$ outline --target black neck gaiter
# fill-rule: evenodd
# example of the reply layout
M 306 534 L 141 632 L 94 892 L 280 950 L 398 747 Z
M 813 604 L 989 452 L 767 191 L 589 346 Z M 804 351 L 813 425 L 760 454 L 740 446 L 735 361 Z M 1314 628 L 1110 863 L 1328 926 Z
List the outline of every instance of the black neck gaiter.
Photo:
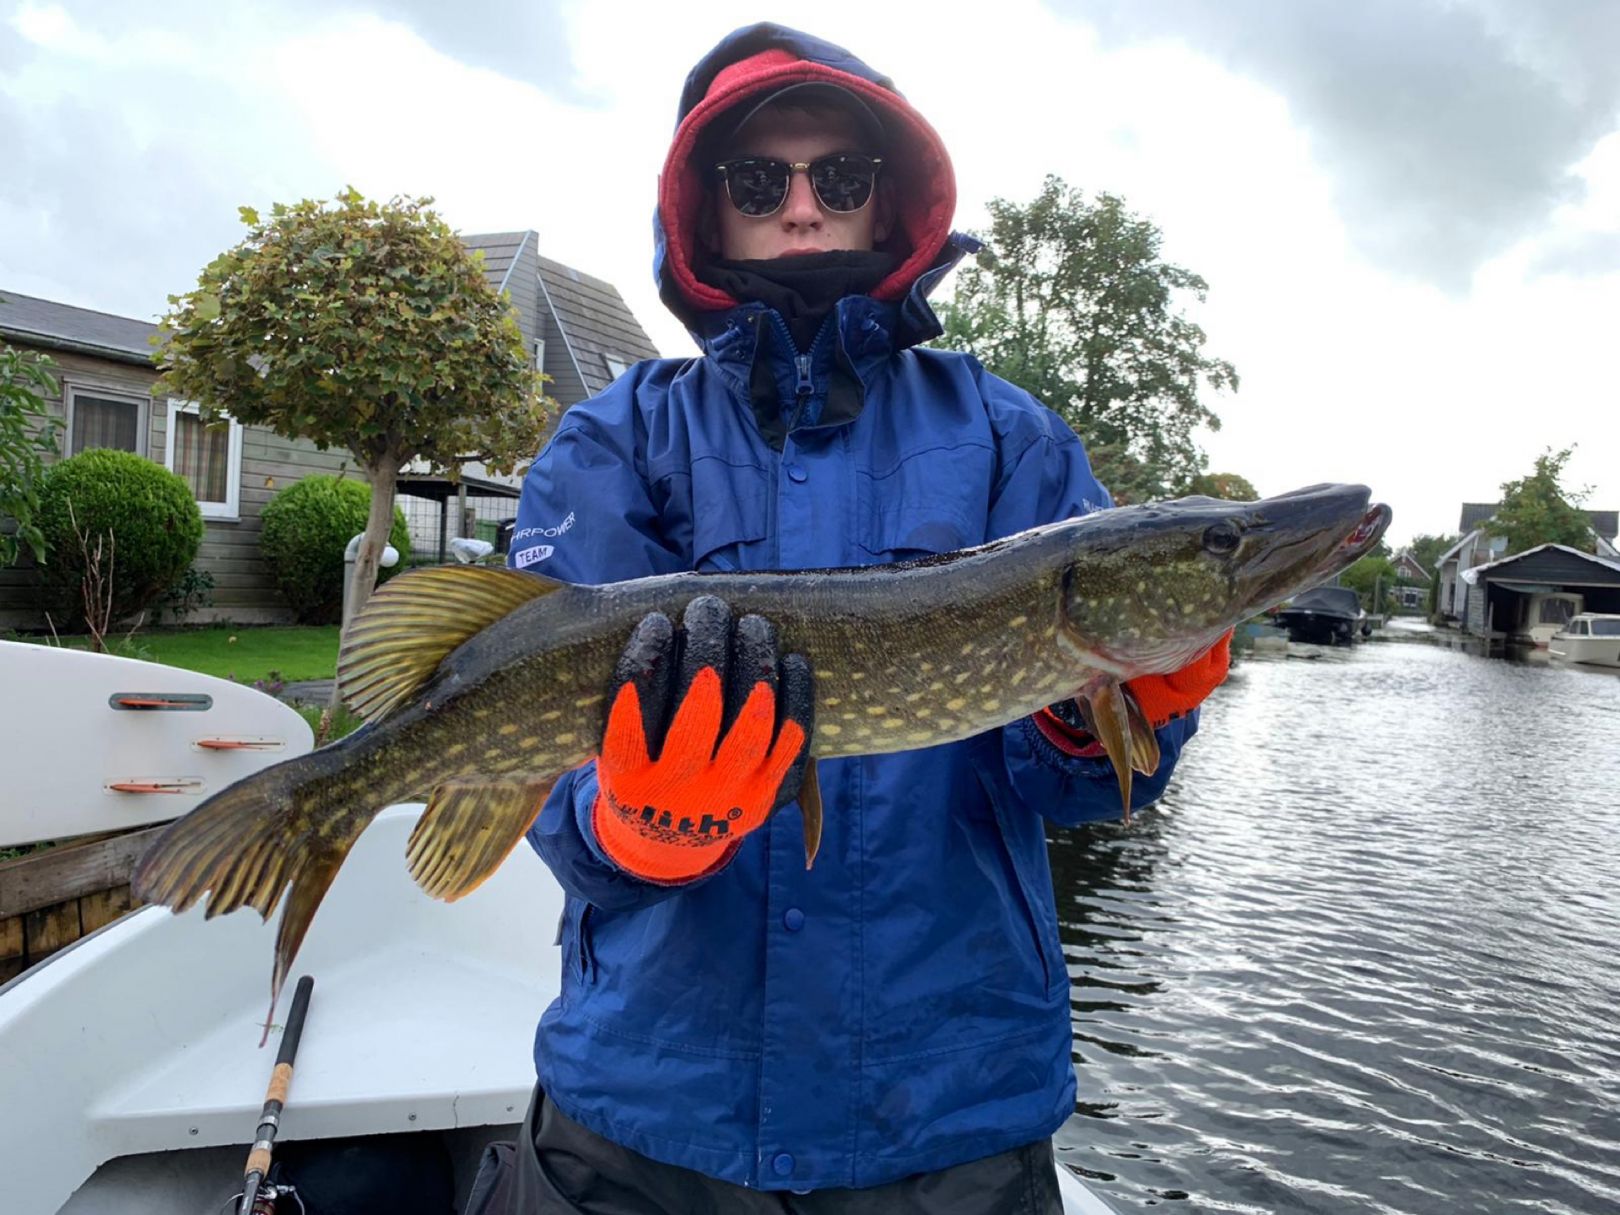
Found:
M 741 300 L 762 302 L 784 318 L 798 350 L 806 353 L 825 318 L 839 300 L 847 296 L 868 294 L 898 265 L 895 255 L 877 251 L 835 251 L 765 260 L 714 260 L 696 269 L 698 279 Z

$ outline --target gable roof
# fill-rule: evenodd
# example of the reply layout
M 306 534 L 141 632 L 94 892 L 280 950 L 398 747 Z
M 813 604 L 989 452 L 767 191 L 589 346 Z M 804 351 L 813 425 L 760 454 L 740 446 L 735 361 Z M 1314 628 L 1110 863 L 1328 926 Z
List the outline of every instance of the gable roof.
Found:
M 1408 563 L 1413 567 L 1425 578 L 1432 576 L 1408 549 L 1402 549 L 1395 557 L 1394 564 Z
M 552 378 L 551 394 L 565 407 L 603 391 L 614 377 L 606 360 L 611 357 L 627 365 L 660 355 L 615 286 L 539 254 L 537 233 L 532 231 L 462 235 L 464 245 L 483 251 L 485 274 L 494 286 L 511 292 L 527 340 L 546 342 L 543 371 Z
M 1508 557 L 1463 571 L 1462 578 L 1471 585 L 1478 585 L 1478 579 L 1491 571 L 1499 571 L 1506 567 L 1526 561 L 1540 554 L 1553 555 L 1563 554 L 1562 564 L 1567 566 L 1569 557 L 1595 568 L 1594 573 L 1604 585 L 1620 585 L 1620 560 L 1612 560 L 1563 545 L 1547 543 Z
M 1491 518 L 1500 507 L 1501 503 L 1463 503 L 1459 530 L 1465 533 L 1479 527 Z M 1620 511 L 1585 510 L 1586 514 L 1593 529 L 1599 537 L 1613 541 L 1620 532 Z
M 97 355 L 101 357 L 153 367 L 150 339 L 159 331 L 156 324 L 59 303 L 0 289 L 0 338 L 24 344 Z
M 1446 562 L 1459 555 L 1462 549 L 1477 537 L 1480 530 L 1476 528 L 1466 532 L 1457 542 L 1436 560 L 1437 569 L 1444 566 Z
M 482 252 L 484 276 L 498 290 L 510 290 L 527 348 L 532 352 L 537 341 L 546 342 L 543 371 L 552 377 L 551 392 L 565 407 L 602 391 L 614 379 L 606 360 L 611 357 L 627 364 L 660 355 L 614 286 L 537 253 L 538 235 L 530 230 L 461 236 L 464 246 Z M 150 339 L 160 331 L 157 324 L 0 290 L 0 339 L 82 353 L 153 367 Z

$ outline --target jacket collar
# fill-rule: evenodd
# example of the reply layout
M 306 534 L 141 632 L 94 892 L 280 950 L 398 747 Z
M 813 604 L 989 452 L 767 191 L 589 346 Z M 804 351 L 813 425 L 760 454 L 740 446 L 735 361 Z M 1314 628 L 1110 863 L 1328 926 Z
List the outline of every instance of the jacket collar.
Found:
M 760 303 L 744 303 L 727 310 L 699 314 L 692 330 L 705 354 L 732 392 L 750 405 L 764 439 L 780 451 L 791 420 L 783 411 L 801 395 L 815 414 L 811 427 L 841 426 L 859 416 L 879 366 L 896 353 L 938 336 L 944 330 L 926 297 L 965 255 L 978 251 L 983 244 L 967 234 L 953 233 L 932 265 L 917 277 L 901 301 L 885 301 L 862 295 L 842 298 L 809 353 L 801 356 L 793 347 L 785 323 L 773 310 Z

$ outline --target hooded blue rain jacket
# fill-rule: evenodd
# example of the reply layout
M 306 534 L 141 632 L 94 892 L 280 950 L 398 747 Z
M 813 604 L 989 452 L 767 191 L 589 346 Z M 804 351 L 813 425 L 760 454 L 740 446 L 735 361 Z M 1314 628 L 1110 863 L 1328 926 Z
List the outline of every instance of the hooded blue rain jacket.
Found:
M 600 852 L 589 826 L 598 783 L 591 763 L 557 783 L 528 837 L 566 891 L 561 995 L 540 1020 L 535 1046 L 540 1085 L 568 1117 L 639 1154 L 762 1190 L 868 1187 L 1048 1138 L 1075 1108 L 1068 981 L 1046 851 L 1046 828 L 1119 817 L 1119 793 L 1108 762 L 1061 755 L 1026 720 L 959 743 L 919 751 L 819 763 L 826 831 L 814 869 L 806 871 L 800 817 L 790 805 L 748 837 L 725 870 L 685 886 L 652 885 L 619 869 Z M 671 222 L 673 162 L 662 191 L 658 261 L 664 294 L 701 342 L 703 357 L 640 362 L 598 397 L 571 408 L 527 475 L 512 545 L 512 564 L 570 582 L 601 583 L 669 572 L 859 566 L 948 552 L 1109 505 L 1078 439 L 1057 416 L 965 355 L 917 347 L 939 330 L 925 296 L 971 243 L 937 231 L 937 196 L 912 210 L 898 250 L 902 263 L 928 262 L 870 295 L 843 298 L 807 353 L 796 350 L 780 317 L 755 302 L 713 308 L 671 262 L 671 245 L 688 234 Z M 767 25 L 734 34 L 692 73 L 676 147 L 720 87 L 728 104 L 811 68 L 884 91 L 884 121 L 905 140 L 931 134 L 887 83 L 834 47 Z M 1160 730 L 1161 769 L 1134 785 L 1137 805 L 1158 797 L 1197 714 Z

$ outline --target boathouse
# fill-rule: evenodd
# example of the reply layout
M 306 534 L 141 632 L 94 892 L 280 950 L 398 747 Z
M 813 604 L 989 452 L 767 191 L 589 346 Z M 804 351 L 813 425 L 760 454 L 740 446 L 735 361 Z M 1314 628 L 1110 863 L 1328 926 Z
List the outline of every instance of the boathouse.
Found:
M 1580 596 L 1579 610 L 1620 614 L 1620 561 L 1556 544 L 1544 544 L 1519 554 L 1463 571 L 1462 580 L 1469 587 L 1463 626 L 1468 633 L 1493 640 L 1527 635 L 1537 624 L 1558 623 L 1531 618 L 1538 604 L 1557 604 L 1571 596 Z M 1566 616 L 1574 613 L 1561 606 L 1557 609 Z

